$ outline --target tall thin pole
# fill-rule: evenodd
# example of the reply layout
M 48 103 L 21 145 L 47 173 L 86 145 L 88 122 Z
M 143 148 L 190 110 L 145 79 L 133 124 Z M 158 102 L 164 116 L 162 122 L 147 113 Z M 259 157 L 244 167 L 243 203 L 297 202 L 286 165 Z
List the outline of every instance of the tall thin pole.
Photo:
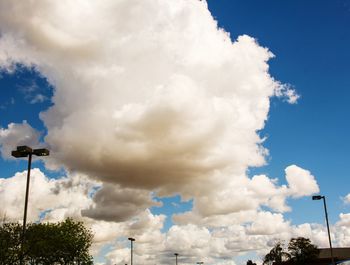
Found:
M 25 202 L 24 209 L 23 224 L 21 237 L 20 256 L 19 255 L 20 264 L 23 265 L 24 263 L 24 248 L 26 229 L 27 218 L 27 214 L 29 195 L 30 180 L 30 176 L 32 157 L 33 154 L 37 156 L 48 156 L 50 152 L 49 151 L 49 150 L 44 148 L 38 149 L 34 149 L 34 151 L 31 147 L 25 146 L 17 146 L 16 150 L 13 150 L 11 153 L 12 156 L 16 158 L 21 158 L 28 157 L 28 163 L 27 178 L 26 185 Z
M 179 254 L 178 253 L 174 253 L 176 260 L 175 258 L 176 262 L 175 264 L 178 265 L 178 256 Z
M 21 264 L 24 264 L 24 249 L 25 237 L 26 227 L 27 217 L 28 201 L 29 197 L 30 179 L 31 165 L 32 159 L 32 155 L 31 151 L 28 155 L 28 162 L 27 179 L 26 184 L 25 203 L 24 208 L 23 225 L 22 229 L 21 248 L 21 256 L 20 260 Z
M 324 205 L 325 214 L 327 227 L 328 235 L 329 242 L 331 255 L 332 263 L 334 265 L 335 265 L 335 261 L 334 260 L 332 244 L 331 240 L 329 224 L 328 217 L 327 208 L 326 203 L 325 196 L 322 196 L 323 201 Z
M 22 240 L 24 240 L 26 227 L 27 216 L 28 200 L 29 196 L 30 178 L 31 167 L 32 155 L 33 154 L 29 153 L 28 158 L 28 162 L 27 179 L 26 186 L 25 203 L 24 210 L 23 225 Z
M 135 240 L 135 239 L 130 237 L 130 238 L 127 239 L 130 240 L 131 246 L 131 255 L 130 253 L 131 257 L 130 260 L 130 264 L 133 265 L 133 243 Z
M 131 241 L 131 265 L 133 265 L 133 241 Z

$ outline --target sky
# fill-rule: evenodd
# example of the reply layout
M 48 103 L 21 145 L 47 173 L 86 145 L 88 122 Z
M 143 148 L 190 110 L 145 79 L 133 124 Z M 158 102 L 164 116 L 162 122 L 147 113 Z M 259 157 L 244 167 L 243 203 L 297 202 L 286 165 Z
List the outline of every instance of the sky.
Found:
M 320 247 L 328 247 L 328 241 L 322 201 L 311 201 L 311 195 L 326 195 L 333 246 L 350 247 L 350 228 L 349 151 L 350 77 L 350 4 L 349 0 L 295 1 L 182 0 L 58 1 L 18 1 L 0 0 L 0 199 L 2 203 L 0 214 L 7 221 L 22 221 L 27 160 L 11 158 L 11 151 L 21 145 L 49 148 L 50 156 L 42 159 L 34 158 L 27 220 L 33 222 L 55 222 L 70 217 L 84 222 L 95 234 L 91 252 L 97 265 L 125 264 L 130 262 L 130 237 L 135 237 L 134 262 L 142 264 L 175 264 L 174 252 L 179 253 L 179 264 L 194 264 L 200 260 L 207 264 L 240 265 L 251 259 L 260 265 L 264 255 L 280 240 L 286 242 L 293 237 L 304 236 Z

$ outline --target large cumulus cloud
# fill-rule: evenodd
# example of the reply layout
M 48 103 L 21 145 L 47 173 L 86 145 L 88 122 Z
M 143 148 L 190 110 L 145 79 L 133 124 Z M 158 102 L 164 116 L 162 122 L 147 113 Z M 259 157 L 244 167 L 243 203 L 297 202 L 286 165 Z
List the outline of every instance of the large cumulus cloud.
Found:
M 30 219 L 34 220 L 46 209 L 45 220 L 60 220 L 69 215 L 85 220 L 95 233 L 95 246 L 114 245 L 107 257 L 109 264 L 128 262 L 127 242 L 115 240 L 119 237 L 136 236 L 139 247 L 135 250 L 136 257 L 148 264 L 154 264 L 155 260 L 167 260 L 167 255 L 181 248 L 187 255 L 189 264 L 198 256 L 207 256 L 209 261 L 228 256 L 233 252 L 263 249 L 277 237 L 287 238 L 299 232 L 309 231 L 310 226 L 294 227 L 281 214 L 289 209 L 285 198 L 307 196 L 319 191 L 315 177 L 308 171 L 294 165 L 286 168 L 286 186 L 265 175 L 259 175 L 249 178 L 246 174 L 248 167 L 264 165 L 268 151 L 263 147 L 264 137 L 259 134 L 268 118 L 271 96 L 281 97 L 290 103 L 296 103 L 298 96 L 295 91 L 270 77 L 268 61 L 274 56 L 268 49 L 260 46 L 254 38 L 244 35 L 232 40 L 228 33 L 218 27 L 205 1 L 191 0 L 51 1 L 18 1 L 0 0 L 0 68 L 5 71 L 15 71 L 17 63 L 35 69 L 55 88 L 51 107 L 39 114 L 47 129 L 44 140 L 52 153 L 45 163 L 49 169 L 65 168 L 69 177 L 61 180 L 49 180 L 38 170 L 33 171 L 33 186 L 38 188 L 49 200 L 39 201 L 34 192 L 31 198 L 37 203 L 30 213 Z M 170 196 L 180 194 L 183 200 L 193 199 L 193 210 L 172 217 L 176 224 L 166 233 L 162 232 L 165 216 L 152 214 L 149 207 L 161 205 L 153 197 Z M 21 143 L 37 145 L 39 135 L 28 123 L 22 124 L 10 124 L 7 129 L 0 129 L 0 141 L 3 157 L 7 157 L 10 150 Z M 11 206 L 21 199 L 19 188 L 7 180 L 0 179 L 0 194 Z M 10 180 L 24 184 L 23 172 Z M 21 217 L 8 209 L 7 214 L 15 219 Z M 276 224 L 263 229 L 265 222 Z M 12 197 L 7 195 L 10 190 L 16 191 Z M 343 215 L 342 224 L 348 219 Z
M 47 1 L 37 3 L 1 1 L 2 64 L 4 68 L 9 62 L 33 65 L 56 87 L 52 107 L 41 115 L 48 130 L 45 140 L 50 147 L 55 162 L 51 162 L 50 167 L 63 165 L 70 170 L 83 171 L 91 176 L 127 187 L 158 190 L 162 194 L 170 194 L 180 191 L 187 192 L 186 186 L 198 182 L 207 182 L 220 172 L 229 168 L 234 173 L 243 173 L 248 166 L 258 166 L 264 163 L 264 151 L 257 131 L 263 128 L 269 109 L 269 98 L 275 94 L 283 96 L 283 87 L 269 75 L 267 60 L 273 56 L 266 48 L 261 48 L 252 37 L 242 36 L 232 43 L 229 35 L 219 28 L 208 10 L 205 1 L 114 1 L 81 3 L 66 1 L 58 3 Z M 205 190 L 204 186 L 199 185 L 199 189 Z

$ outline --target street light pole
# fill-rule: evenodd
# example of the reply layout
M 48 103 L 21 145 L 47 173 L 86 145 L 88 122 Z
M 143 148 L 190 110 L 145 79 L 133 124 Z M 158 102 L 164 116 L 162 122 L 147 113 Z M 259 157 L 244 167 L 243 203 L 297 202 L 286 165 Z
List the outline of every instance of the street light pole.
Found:
M 326 202 L 325 196 L 317 195 L 316 196 L 312 196 L 312 199 L 315 200 L 319 200 L 323 199 L 324 208 L 326 221 L 328 236 L 329 241 L 330 249 L 332 264 L 335 265 L 335 261 L 334 260 L 332 244 L 331 240 L 329 224 L 328 217 Z
M 175 258 L 176 263 L 174 264 L 178 265 L 178 256 L 179 254 L 178 253 L 174 253 L 175 257 Z
M 26 227 L 28 203 L 29 194 L 30 180 L 31 165 L 32 159 L 32 153 L 29 153 L 28 156 L 28 162 L 27 177 L 26 186 L 25 201 L 24 212 L 22 232 L 22 239 L 24 242 L 24 238 Z
M 45 149 L 33 149 L 27 146 L 17 146 L 16 150 L 11 152 L 11 155 L 16 158 L 19 158 L 28 157 L 28 167 L 27 174 L 26 187 L 25 200 L 24 211 L 23 222 L 21 244 L 21 256 L 20 261 L 22 265 L 23 263 L 23 250 L 25 239 L 25 235 L 27 218 L 27 214 L 29 195 L 30 180 L 30 176 L 32 157 L 33 154 L 37 156 L 48 156 L 49 154 L 49 150 Z
M 131 255 L 130 264 L 133 265 L 133 243 L 135 240 L 135 239 L 130 237 L 130 238 L 127 239 L 130 240 L 131 246 Z

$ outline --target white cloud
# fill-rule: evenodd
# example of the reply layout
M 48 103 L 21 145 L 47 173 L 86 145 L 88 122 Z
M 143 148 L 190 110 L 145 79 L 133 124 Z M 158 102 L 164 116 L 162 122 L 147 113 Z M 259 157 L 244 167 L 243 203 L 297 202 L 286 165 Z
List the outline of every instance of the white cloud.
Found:
M 41 94 L 36 94 L 30 101 L 31 104 L 41 103 L 47 100 L 47 97 Z
M 40 133 L 29 125 L 25 120 L 21 124 L 11 123 L 8 126 L 8 128 L 0 128 L 0 145 L 1 149 L 0 149 L 2 157 L 6 159 L 11 159 L 11 152 L 16 149 L 17 146 L 27 145 L 30 146 L 39 146 L 39 141 Z
M 48 211 L 45 220 L 52 221 L 62 220 L 68 217 L 81 218 L 80 210 L 89 207 L 92 202 L 89 196 L 89 191 L 96 183 L 89 181 L 85 178 L 78 175 L 71 178 L 48 179 L 39 169 L 35 168 L 31 170 L 31 175 L 28 210 L 28 221 L 33 222 L 39 220 L 41 213 Z M 0 216 L 5 216 L 6 219 L 15 221 L 23 219 L 23 213 L 26 181 L 27 177 L 27 171 L 23 171 L 15 174 L 14 176 L 6 179 L 0 177 L 0 199 L 7 208 L 0 209 Z
M 267 61 L 274 55 L 267 49 L 259 46 L 253 38 L 243 35 L 233 42 L 225 31 L 217 28 L 217 23 L 212 17 L 204 1 L 153 2 L 148 0 L 124 3 L 111 1 L 81 4 L 65 2 L 64 13 L 62 3 L 44 2 L 31 5 L 26 2 L 16 3 L 1 1 L 8 11 L 1 14 L 1 30 L 3 34 L 0 43 L 7 56 L 3 61 L 3 68 L 9 65 L 8 61 L 18 62 L 28 66 L 35 65 L 36 69 L 55 87 L 52 108 L 40 114 L 48 130 L 45 140 L 51 151 L 50 160 L 46 160 L 47 165 L 52 168 L 64 166 L 69 170 L 85 173 L 114 187 L 146 194 L 153 191 L 160 196 L 181 195 L 183 199 L 194 199 L 194 212 L 202 216 L 223 215 L 241 211 L 249 211 L 264 204 L 282 211 L 286 210 L 282 191 L 271 182 L 270 194 L 256 196 L 253 185 L 258 179 L 251 181 L 244 175 L 248 166 L 264 165 L 267 152 L 263 147 L 258 131 L 263 128 L 269 111 L 269 100 L 282 86 L 269 75 Z M 150 199 L 139 201 L 129 208 L 112 192 L 106 192 L 106 184 L 94 197 L 95 206 L 84 211 L 85 215 L 99 219 L 121 221 L 140 212 L 152 204 Z M 114 200 L 120 203 L 113 207 L 114 211 L 107 213 Z M 12 9 L 14 15 L 8 16 Z
M 206 183 L 207 187 L 211 187 L 203 193 L 195 194 L 193 211 L 175 215 L 174 218 L 175 222 L 184 223 L 188 222 L 195 223 L 203 223 L 211 224 L 215 217 L 221 215 L 228 215 L 232 213 L 243 212 L 247 212 L 247 219 L 250 215 L 248 213 L 252 210 L 258 209 L 262 206 L 268 206 L 272 211 L 282 212 L 291 211 L 290 207 L 286 203 L 286 198 L 291 197 L 297 197 L 308 196 L 319 191 L 317 183 L 314 177 L 310 172 L 294 165 L 290 165 L 285 169 L 288 186 L 284 185 L 278 185 L 277 180 L 268 178 L 266 175 L 257 175 L 250 179 L 244 175 L 239 177 L 235 176 L 231 179 L 224 175 L 219 175 L 215 178 L 217 182 L 213 183 Z M 240 219 L 241 223 L 244 220 Z
M 61 220 L 69 216 L 82 220 L 92 229 L 94 236 L 93 254 L 98 255 L 99 251 L 107 244 L 111 245 L 111 250 L 106 256 L 106 264 L 115 264 L 112 262 L 129 262 L 129 242 L 125 239 L 131 236 L 136 238 L 135 247 L 135 260 L 149 264 L 156 262 L 171 263 L 171 258 L 174 252 L 181 252 L 181 264 L 192 264 L 201 256 L 206 263 L 217 262 L 229 262 L 221 260 L 222 257 L 231 257 L 250 251 L 265 253 L 269 250 L 270 243 L 280 239 L 288 241 L 290 237 L 303 236 L 311 238 L 313 242 L 323 247 L 327 247 L 328 240 L 325 226 L 305 224 L 294 226 L 280 214 L 253 210 L 241 211 L 229 214 L 212 216 L 200 219 L 204 222 L 198 222 L 191 224 L 180 224 L 172 226 L 169 231 L 162 232 L 166 216 L 153 214 L 148 210 L 139 212 L 130 219 L 120 222 L 109 222 L 82 217 L 80 209 L 86 209 L 94 203 L 90 195 L 92 189 L 101 184 L 88 181 L 85 177 L 76 175 L 68 178 L 48 180 L 38 169 L 33 169 L 30 198 L 29 220 L 33 221 L 38 219 L 40 214 L 43 210 L 52 209 L 45 217 L 44 221 Z M 26 172 L 22 172 L 9 179 L 0 179 L 0 200 L 8 205 L 5 212 L 1 212 L 1 217 L 5 214 L 9 219 L 18 220 L 22 219 L 25 180 Z M 332 229 L 332 236 L 337 242 L 344 243 L 348 242 L 346 237 L 349 233 L 348 214 L 342 214 L 338 223 Z M 144 195 L 135 194 L 135 202 Z M 123 203 L 123 199 L 115 199 L 115 203 Z
M 197 256 L 206 256 L 204 255 L 208 250 L 208 243 L 210 239 L 211 235 L 208 229 L 203 227 L 199 227 L 194 225 L 176 226 L 176 225 L 170 228 L 167 234 L 166 245 L 167 247 L 175 252 L 180 252 L 187 256 L 194 250 L 194 252 L 203 253 Z
M 338 246 L 349 246 L 350 244 L 350 213 L 341 213 L 339 216 L 339 221 L 336 223 L 334 228 L 331 228 L 333 233 L 332 234 L 332 238 L 336 240 Z
M 252 178 L 249 186 L 252 192 L 254 198 L 258 200 L 262 203 L 268 206 L 277 211 L 282 212 L 288 211 L 291 209 L 284 203 L 288 193 L 288 188 L 285 186 L 277 186 L 277 179 L 270 179 L 265 175 L 257 175 Z
M 286 174 L 286 178 L 288 183 L 291 194 L 293 197 L 297 197 L 308 196 L 313 194 L 319 192 L 319 188 L 314 176 L 307 170 L 301 168 L 295 165 L 291 165 L 285 169 Z
M 299 101 L 297 100 L 301 97 L 297 93 L 292 87 L 291 85 L 287 84 L 280 84 L 276 90 L 275 91 L 275 95 L 278 97 L 280 97 L 287 101 L 287 102 L 291 104 L 295 104 Z
M 269 109 L 269 99 L 281 86 L 268 73 L 268 59 L 273 56 L 267 49 L 259 46 L 254 39 L 248 36 L 241 36 L 233 43 L 227 33 L 218 28 L 204 1 L 179 1 L 173 2 L 135 1 L 126 3 L 110 1 L 104 2 L 75 3 L 67 2 L 62 3 L 44 2 L 33 4 L 27 2 L 13 3 L 5 0 L 0 3 L 7 11 L 1 13 L 2 48 L 8 56 L 3 64 L 10 61 L 33 65 L 56 87 L 52 107 L 41 115 L 49 132 L 45 139 L 52 149 L 52 156 L 58 166 L 64 164 L 66 168 L 81 171 L 99 179 L 132 188 L 155 189 L 161 194 L 168 195 L 178 192 L 192 197 L 194 193 L 187 187 L 199 182 L 209 182 L 220 171 L 232 170 L 232 175 L 243 174 L 248 166 L 258 166 L 264 164 L 265 151 L 261 146 L 262 141 L 257 133 L 264 125 Z M 201 192 L 205 191 L 205 185 L 201 185 Z
M 268 212 L 259 212 L 256 220 L 249 226 L 248 225 L 247 232 L 248 234 L 257 235 L 270 235 L 277 234 L 283 232 L 287 232 L 289 228 L 290 224 L 284 220 L 283 215 L 281 214 L 275 214 Z
M 113 251 L 109 252 L 107 255 L 108 262 L 106 263 L 107 265 L 118 264 L 128 264 L 128 263 L 130 260 L 130 251 L 128 248 L 124 247 L 125 248 L 118 248 Z
M 306 196 L 318 191 L 317 183 L 311 173 L 296 166 L 286 168 L 287 187 L 264 175 L 247 178 L 247 167 L 264 165 L 268 151 L 263 146 L 264 139 L 259 134 L 268 117 L 271 97 L 278 96 L 294 104 L 299 97 L 293 89 L 278 82 L 269 75 L 268 61 L 273 55 L 268 49 L 260 46 L 254 38 L 244 35 L 232 41 L 228 33 L 218 28 L 204 1 L 192 0 L 166 1 L 143 0 L 125 1 L 16 1 L 0 0 L 0 67 L 12 72 L 16 63 L 35 68 L 54 86 L 53 106 L 40 115 L 47 129 L 45 140 L 51 151 L 50 159 L 45 160 L 47 167 L 54 169 L 64 166 L 70 177 L 50 181 L 38 170 L 33 170 L 30 220 L 36 220 L 42 210 L 49 210 L 44 220 L 61 220 L 69 215 L 84 220 L 95 233 L 94 253 L 107 244 L 111 244 L 112 251 L 107 255 L 107 264 L 128 263 L 129 255 L 127 236 L 136 236 L 135 259 L 146 264 L 154 264 L 155 260 L 170 264 L 168 255 L 176 250 L 186 257 L 183 263 L 192 263 L 201 256 L 207 262 L 218 262 L 219 257 L 230 257 L 235 253 L 253 250 L 262 251 L 277 237 L 287 238 L 297 231 L 303 231 L 304 227 L 293 228 L 280 212 L 290 210 L 285 202 L 286 198 Z M 193 199 L 193 210 L 172 217 L 176 224 L 167 232 L 162 232 L 166 216 L 152 214 L 148 208 L 157 204 L 152 198 L 156 196 L 172 196 L 178 193 L 184 201 Z M 0 198 L 11 205 L 5 212 L 11 218 L 20 220 L 23 197 L 24 171 L 9 179 L 0 179 Z M 20 144 L 37 144 L 38 134 L 29 124 L 11 124 L 0 132 L 3 157 L 8 157 L 10 149 Z M 91 187 L 99 185 L 101 189 L 92 194 Z M 263 211 L 265 206 L 273 212 Z M 221 262 L 233 265 L 233 261 Z M 89 179 L 78 174 L 88 175 Z
M 345 226 L 350 227 L 350 213 L 345 213 L 347 214 L 341 213 L 339 217 L 340 219 L 338 223 L 336 224 L 339 226 Z
M 350 204 L 350 194 L 347 195 L 343 198 L 345 199 L 343 199 L 346 204 Z

